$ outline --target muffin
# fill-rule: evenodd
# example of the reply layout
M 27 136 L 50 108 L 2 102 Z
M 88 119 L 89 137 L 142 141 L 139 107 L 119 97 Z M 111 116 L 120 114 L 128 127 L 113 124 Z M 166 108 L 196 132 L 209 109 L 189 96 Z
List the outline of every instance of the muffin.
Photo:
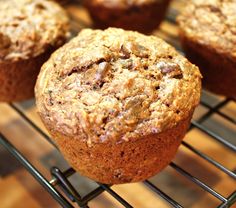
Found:
M 68 2 L 72 0 L 53 0 L 55 1 L 61 4 L 62 5 L 66 5 L 64 4 L 70 3 Z
M 36 101 L 39 114 L 43 122 L 63 154 L 72 166 L 83 175 L 100 182 L 108 184 L 114 184 L 141 181 L 154 175 L 163 169 L 173 158 L 189 125 L 194 109 L 199 102 L 201 86 L 201 76 L 197 67 L 193 65 L 162 40 L 153 36 L 146 36 L 136 32 L 113 28 L 109 28 L 105 31 L 85 29 L 76 37 L 55 52 L 47 62 L 42 67 L 35 87 Z
M 85 0 L 85 5 L 89 11 L 90 15 L 94 22 L 94 27 L 104 29 L 110 26 L 117 27 L 125 29 L 134 30 L 145 33 L 149 33 L 158 27 L 165 15 L 169 4 L 171 0 L 114 0 L 110 1 L 106 0 Z
M 21 101 L 33 97 L 35 82 L 41 66 L 49 57 L 51 53 L 66 41 L 68 30 L 68 19 L 64 10 L 57 4 L 51 1 L 43 0 L 8 0 L 6 1 L 0 1 L 0 84 L 1 82 L 0 91 L 0 101 L 10 102 L 13 101 Z
M 194 0 L 189 2 L 186 8 L 178 18 L 178 20 L 180 27 L 180 36 L 183 47 L 188 58 L 194 63 L 199 66 L 203 76 L 203 86 L 212 92 L 236 99 L 236 89 L 235 85 L 236 81 L 236 7 L 236 0 Z

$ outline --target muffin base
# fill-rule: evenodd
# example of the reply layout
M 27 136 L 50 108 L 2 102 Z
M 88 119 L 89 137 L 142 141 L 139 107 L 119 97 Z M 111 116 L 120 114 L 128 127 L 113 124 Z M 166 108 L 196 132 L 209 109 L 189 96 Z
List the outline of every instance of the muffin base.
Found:
M 93 19 L 95 28 L 105 29 L 109 27 L 113 27 L 122 28 L 128 30 L 133 30 L 138 31 L 144 33 L 150 33 L 159 26 L 161 22 L 164 18 L 168 7 L 171 0 L 162 0 L 161 2 L 159 1 L 149 4 L 141 6 L 133 6 L 126 9 L 118 8 L 108 8 L 102 5 L 93 5 L 90 1 L 86 1 L 85 5 L 88 9 L 91 17 Z
M 189 60 L 193 63 L 199 66 L 201 72 L 203 76 L 203 86 L 211 92 L 231 98 L 236 99 L 236 89 L 235 85 L 236 81 L 236 60 L 233 60 L 228 57 L 227 54 L 220 54 L 215 51 L 188 38 L 184 34 L 180 33 L 181 42 L 186 55 Z
M 156 174 L 169 164 L 175 155 L 178 148 L 189 126 L 192 115 L 182 121 L 176 126 L 161 133 L 154 134 L 137 139 L 130 139 L 128 142 L 116 143 L 109 141 L 102 143 L 94 143 L 89 147 L 86 142 L 74 137 L 69 138 L 49 129 L 51 134 L 55 140 L 60 150 L 64 156 L 72 166 L 76 170 L 82 175 L 99 182 L 107 184 L 118 184 L 142 181 Z
M 36 57 L 24 60 L 21 60 L 13 62 L 3 61 L 5 62 L 0 62 L 0 81 L 1 85 L 0 88 L 0 102 L 5 102 L 22 101 L 33 97 L 34 95 L 34 87 L 37 77 L 38 74 L 42 65 L 49 57 L 51 53 L 51 49 L 50 51 L 44 53 Z

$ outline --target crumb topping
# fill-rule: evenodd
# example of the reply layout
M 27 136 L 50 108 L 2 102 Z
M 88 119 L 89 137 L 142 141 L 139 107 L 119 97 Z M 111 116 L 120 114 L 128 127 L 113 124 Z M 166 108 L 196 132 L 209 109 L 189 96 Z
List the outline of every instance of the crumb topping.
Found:
M 201 76 L 197 67 L 193 65 L 185 58 L 178 54 L 175 49 L 157 37 L 143 35 L 137 32 L 125 31 L 121 29 L 110 28 L 104 31 L 85 29 L 76 37 L 55 52 L 42 68 L 35 88 L 38 111 L 43 119 L 49 126 L 53 124 L 54 130 L 70 136 L 75 136 L 85 140 L 90 144 L 94 142 L 104 142 L 110 140 L 117 142 L 128 141 L 142 136 L 161 132 L 176 125 L 190 113 L 199 102 L 201 86 Z

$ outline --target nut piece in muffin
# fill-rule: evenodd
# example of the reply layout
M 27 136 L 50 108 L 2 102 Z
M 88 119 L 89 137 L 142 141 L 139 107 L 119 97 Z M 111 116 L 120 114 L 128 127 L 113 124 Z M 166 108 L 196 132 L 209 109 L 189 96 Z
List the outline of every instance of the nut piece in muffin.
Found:
M 197 67 L 193 65 L 185 58 L 178 54 L 176 50 L 159 38 L 152 36 L 146 36 L 136 32 L 113 28 L 109 28 L 105 31 L 85 29 L 76 37 L 55 52 L 42 68 L 35 87 L 36 101 L 39 115 L 61 151 L 72 166 L 83 175 L 100 182 L 108 184 L 115 184 L 140 181 L 152 176 L 162 170 L 173 158 L 189 125 L 194 110 L 199 102 L 201 86 L 201 76 Z
M 133 30 L 145 33 L 150 33 L 159 26 L 165 15 L 169 4 L 171 0 L 109 0 L 85 0 L 85 5 L 89 11 L 90 15 L 94 22 L 94 27 L 104 29 L 110 27 L 117 27 L 130 30 Z
M 0 101 L 5 101 L 7 102 L 24 100 L 33 97 L 35 82 L 41 66 L 49 57 L 51 53 L 66 41 L 68 33 L 68 19 L 66 13 L 58 4 L 51 1 L 43 0 L 8 0 L 6 1 L 0 1 L 0 84 L 1 82 L 0 91 Z
M 195 64 L 199 66 L 203 76 L 203 86 L 212 92 L 234 98 L 236 98 L 236 46 L 236 0 L 193 0 L 188 2 L 187 6 L 180 16 L 177 18 L 180 26 L 180 36 L 183 47 L 188 58 Z

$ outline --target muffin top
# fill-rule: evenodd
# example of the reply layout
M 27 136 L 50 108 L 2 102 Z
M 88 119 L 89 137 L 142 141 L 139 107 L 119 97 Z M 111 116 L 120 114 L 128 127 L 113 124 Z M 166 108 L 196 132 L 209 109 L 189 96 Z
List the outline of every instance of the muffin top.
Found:
M 207 46 L 215 50 L 220 53 L 226 54 L 235 60 L 236 56 L 236 0 L 193 0 L 188 2 L 188 4 L 182 14 L 177 18 L 181 28 L 181 32 L 184 32 L 185 35 L 194 41 Z
M 88 144 L 95 142 L 104 142 L 108 141 L 121 142 L 141 138 L 142 136 L 159 133 L 178 124 L 178 122 L 188 117 L 194 108 L 199 102 L 201 83 L 201 76 L 198 68 L 181 55 L 177 53 L 175 49 L 157 37 L 143 35 L 137 32 L 125 31 L 121 29 L 110 28 L 104 31 L 85 29 L 76 37 L 55 52 L 42 68 L 35 89 L 37 106 L 40 116 L 49 128 L 64 135 L 86 140 Z
M 138 6 L 147 4 L 156 2 L 160 2 L 164 0 L 87 0 L 90 4 L 97 5 L 102 5 L 109 8 L 126 8 L 132 6 Z
M 15 61 L 25 59 L 36 56 L 44 52 L 48 49 L 52 47 L 56 47 L 60 45 L 65 41 L 68 30 L 68 19 L 66 14 L 64 10 L 56 3 L 51 1 L 43 0 L 0 0 L 0 61 Z

